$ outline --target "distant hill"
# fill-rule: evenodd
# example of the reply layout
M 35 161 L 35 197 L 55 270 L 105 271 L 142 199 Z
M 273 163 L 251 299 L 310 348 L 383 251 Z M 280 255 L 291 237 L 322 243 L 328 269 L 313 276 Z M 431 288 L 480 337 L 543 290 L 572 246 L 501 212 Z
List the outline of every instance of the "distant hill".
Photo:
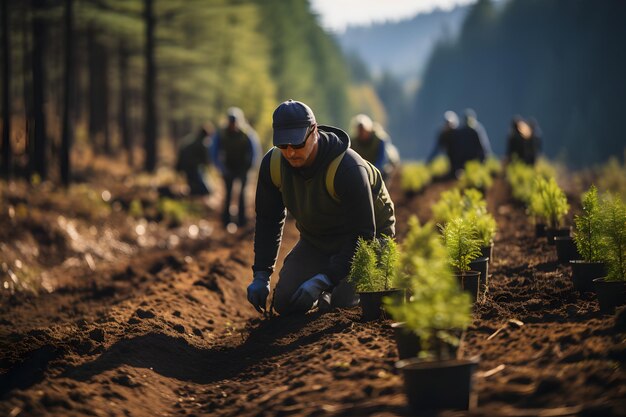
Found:
M 460 6 L 448 11 L 437 10 L 427 14 L 419 14 L 408 20 L 363 26 L 348 27 L 345 32 L 335 35 L 345 53 L 356 53 L 368 66 L 372 75 L 379 75 L 385 70 L 404 81 L 419 79 L 432 50 L 437 41 L 443 38 L 455 37 L 458 33 L 464 18 L 469 10 L 469 6 Z

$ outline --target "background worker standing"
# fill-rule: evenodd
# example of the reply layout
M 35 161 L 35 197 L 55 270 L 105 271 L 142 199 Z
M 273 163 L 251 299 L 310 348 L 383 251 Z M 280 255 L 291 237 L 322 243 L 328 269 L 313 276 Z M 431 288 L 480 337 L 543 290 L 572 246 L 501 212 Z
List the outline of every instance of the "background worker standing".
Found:
M 227 112 L 228 120 L 226 125 L 219 130 L 213 140 L 212 153 L 214 162 L 221 174 L 224 182 L 225 190 L 224 206 L 221 220 L 226 228 L 232 221 L 230 209 L 234 182 L 239 182 L 240 186 L 238 204 L 235 216 L 237 226 L 243 226 L 247 223 L 246 210 L 246 186 L 249 172 L 253 166 L 260 147 L 257 134 L 247 122 L 241 109 L 236 107 L 230 107 Z

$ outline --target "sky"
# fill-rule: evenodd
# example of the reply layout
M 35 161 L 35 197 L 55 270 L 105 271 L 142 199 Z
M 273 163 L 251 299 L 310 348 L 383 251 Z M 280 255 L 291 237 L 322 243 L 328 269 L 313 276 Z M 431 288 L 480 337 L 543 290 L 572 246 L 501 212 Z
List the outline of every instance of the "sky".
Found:
M 438 7 L 447 10 L 457 5 L 472 3 L 476 0 L 310 0 L 311 6 L 314 12 L 319 14 L 322 26 L 328 30 L 335 32 L 341 32 L 349 25 L 365 25 L 379 22 L 400 20 L 410 18 L 421 12 L 428 12 Z

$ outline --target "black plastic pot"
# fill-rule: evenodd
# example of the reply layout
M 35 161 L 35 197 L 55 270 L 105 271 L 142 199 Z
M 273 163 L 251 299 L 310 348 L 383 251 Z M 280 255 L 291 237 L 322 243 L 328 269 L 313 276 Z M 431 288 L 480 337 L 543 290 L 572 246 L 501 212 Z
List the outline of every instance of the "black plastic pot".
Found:
M 418 355 L 421 349 L 421 340 L 415 333 L 407 329 L 404 322 L 396 322 L 391 325 L 394 332 L 394 337 L 397 346 L 399 358 L 404 359 L 415 357 Z
M 360 300 L 360 304 L 362 308 L 362 318 L 366 321 L 378 320 L 382 317 L 387 318 L 386 314 L 384 310 L 382 301 L 384 297 L 398 297 L 398 301 L 399 303 L 404 301 L 404 290 L 398 289 L 392 289 L 390 290 L 371 292 L 359 292 Z
M 470 293 L 474 302 L 478 299 L 478 295 L 480 284 L 480 277 L 481 273 L 479 271 L 475 271 L 471 270 L 463 273 L 456 273 L 455 275 L 462 289 Z
M 426 361 L 414 358 L 397 361 L 395 367 L 403 372 L 405 390 L 410 408 L 413 414 L 420 415 L 425 411 L 446 409 L 463 410 L 468 410 L 475 405 L 476 401 L 472 393 L 474 374 L 479 362 L 477 358 L 457 360 L 437 361 Z
M 593 285 L 598 298 L 601 313 L 608 314 L 614 314 L 617 306 L 625 305 L 626 301 L 626 281 L 606 281 L 604 277 L 602 278 L 597 278 L 593 280 Z
M 564 227 L 562 228 L 546 228 L 546 236 L 548 244 L 553 245 L 555 244 L 554 238 L 558 236 L 570 236 L 571 232 L 571 227 Z
M 546 235 L 546 225 L 543 223 L 536 223 L 535 226 L 535 237 L 539 238 L 541 237 L 545 237 Z
M 571 236 L 556 236 L 554 240 L 556 248 L 558 262 L 562 264 L 568 264 L 572 260 L 582 259 L 581 258 L 578 252 L 575 242 Z
M 484 257 L 480 257 L 470 263 L 471 270 L 480 272 L 480 280 L 479 284 L 478 301 L 482 300 L 488 288 L 489 259 L 490 258 Z
M 394 334 L 400 360 L 417 357 L 422 348 L 421 339 L 413 332 L 406 328 L 405 322 L 396 322 L 391 324 Z M 430 350 L 437 352 L 444 357 L 452 359 L 457 357 L 458 346 L 446 342 L 436 338 L 430 342 Z M 463 332 L 460 328 L 456 330 L 447 330 L 460 339 L 463 337 Z
M 576 291 L 583 292 L 594 291 L 593 279 L 604 277 L 607 273 L 606 266 L 603 262 L 589 262 L 581 260 L 573 260 L 569 262 L 572 269 L 572 273 L 571 277 L 574 288 Z
M 494 244 L 492 241 L 489 246 L 485 246 L 481 248 L 481 257 L 487 257 L 489 260 L 489 264 L 492 264 L 493 258 L 493 250 Z

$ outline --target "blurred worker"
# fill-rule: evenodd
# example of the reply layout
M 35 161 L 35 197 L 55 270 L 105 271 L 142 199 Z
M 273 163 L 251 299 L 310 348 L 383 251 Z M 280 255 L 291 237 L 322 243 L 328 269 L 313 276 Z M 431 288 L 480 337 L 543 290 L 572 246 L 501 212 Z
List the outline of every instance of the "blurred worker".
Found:
M 256 193 L 256 225 L 254 247 L 253 281 L 248 288 L 248 301 L 260 312 L 264 312 L 270 288 L 270 277 L 273 272 L 282 236 L 282 231 L 287 210 L 295 219 L 301 238 L 286 257 L 274 289 L 273 306 L 278 313 L 304 313 L 316 305 L 321 309 L 335 307 L 350 307 L 359 302 L 354 287 L 346 280 L 359 237 L 370 239 L 384 235 L 393 237 L 395 233 L 394 207 L 379 170 L 350 149 L 350 137 L 339 128 L 318 125 L 313 111 L 304 103 L 290 100 L 279 105 L 273 113 L 273 143 L 275 147 L 267 153 L 261 162 Z
M 247 223 L 246 210 L 246 186 L 248 174 L 254 163 L 256 156 L 259 152 L 259 142 L 256 133 L 247 122 L 241 109 L 236 107 L 230 107 L 227 112 L 228 120 L 226 125 L 218 131 L 213 140 L 212 153 L 215 165 L 221 173 L 225 187 L 225 197 L 222 218 L 225 227 L 232 222 L 230 208 L 233 186 L 236 181 L 240 183 L 239 200 L 236 217 L 237 226 L 243 226 Z
M 511 128 L 507 140 L 506 157 L 507 163 L 516 159 L 529 165 L 534 165 L 540 150 L 540 139 L 534 133 L 534 129 L 525 121 L 519 116 L 514 116 L 511 122 Z M 540 135 L 540 131 L 536 132 Z
M 438 134 L 437 139 L 426 161 L 430 163 L 441 151 L 445 152 L 449 159 L 451 160 L 451 148 L 455 140 L 455 136 L 459 133 L 457 132 L 459 120 L 457 114 L 453 111 L 449 110 L 444 113 L 444 123 Z
M 351 148 L 359 154 L 363 158 L 373 164 L 382 174 L 385 181 L 390 178 L 395 169 L 399 164 L 399 154 L 388 135 L 384 130 L 381 125 L 373 122 L 370 117 L 364 114 L 358 114 L 352 119 L 353 135 L 354 140 L 351 141 Z
M 213 130 L 211 126 L 203 127 L 199 128 L 196 132 L 188 135 L 182 142 L 179 148 L 176 165 L 176 170 L 185 174 L 189 189 L 190 195 L 199 196 L 209 195 L 213 190 L 206 178 L 206 170 L 210 162 L 209 153 L 209 148 L 210 136 Z
M 478 121 L 474 110 L 468 108 L 464 112 L 464 123 L 456 132 L 452 137 L 451 143 L 448 149 L 448 154 L 451 166 L 451 171 L 458 177 L 459 173 L 463 170 L 466 162 L 472 160 L 476 160 L 483 162 L 491 153 L 490 141 L 482 124 Z

